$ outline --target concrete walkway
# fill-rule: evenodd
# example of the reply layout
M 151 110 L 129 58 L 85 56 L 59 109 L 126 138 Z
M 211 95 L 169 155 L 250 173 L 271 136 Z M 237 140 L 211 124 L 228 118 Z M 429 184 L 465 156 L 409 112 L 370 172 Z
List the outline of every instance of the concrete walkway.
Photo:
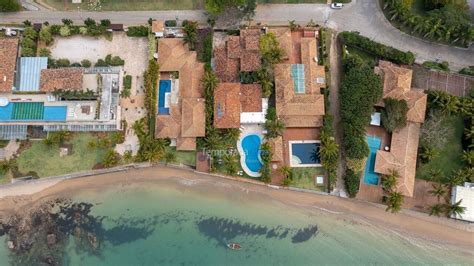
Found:
M 342 10 L 333 10 L 326 4 L 261 4 L 257 8 L 254 22 L 271 25 L 288 25 L 288 21 L 293 20 L 303 25 L 311 20 L 322 25 L 326 25 L 338 31 L 358 31 L 363 35 L 381 43 L 406 51 L 411 50 L 417 57 L 417 62 L 421 63 L 427 60 L 433 60 L 448 61 L 452 70 L 458 70 L 464 67 L 474 64 L 474 46 L 466 49 L 433 43 L 406 34 L 393 27 L 384 16 L 377 0 L 352 0 L 351 4 L 346 4 Z M 175 19 L 183 20 L 187 19 L 199 21 L 202 25 L 206 24 L 207 18 L 203 10 L 159 11 L 134 11 L 112 12 L 84 12 L 70 11 L 72 12 L 41 10 L 37 11 L 27 11 L 12 13 L 0 13 L 0 23 L 20 23 L 27 19 L 33 22 L 40 22 L 61 23 L 62 18 L 70 18 L 76 23 L 82 22 L 85 18 L 90 17 L 96 20 L 109 18 L 113 23 L 123 23 L 129 25 L 145 24 L 149 17 L 162 20 Z

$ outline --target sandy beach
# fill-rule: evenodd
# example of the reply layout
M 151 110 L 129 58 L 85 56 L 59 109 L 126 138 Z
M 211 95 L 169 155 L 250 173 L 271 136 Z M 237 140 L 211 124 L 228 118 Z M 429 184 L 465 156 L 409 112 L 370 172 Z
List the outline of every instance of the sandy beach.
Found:
M 474 225 L 455 220 L 429 216 L 425 214 L 404 210 L 396 215 L 386 212 L 384 206 L 360 201 L 310 193 L 305 193 L 279 189 L 274 189 L 260 185 L 235 181 L 203 174 L 195 173 L 191 171 L 161 166 L 132 170 L 121 172 L 66 180 L 62 181 L 54 180 L 42 181 L 32 184 L 15 185 L 0 189 L 0 217 L 7 217 L 10 213 L 31 208 L 48 199 L 63 197 L 67 197 L 75 192 L 85 190 L 100 191 L 112 186 L 123 186 L 137 182 L 151 182 L 155 180 L 175 182 L 182 190 L 184 186 L 191 186 L 199 190 L 200 186 L 213 186 L 224 187 L 230 191 L 245 191 L 255 197 L 268 197 L 277 202 L 295 207 L 309 209 L 318 209 L 336 216 L 341 219 L 357 222 L 368 223 L 373 226 L 380 227 L 393 232 L 416 237 L 434 242 L 456 246 L 466 250 L 474 250 Z

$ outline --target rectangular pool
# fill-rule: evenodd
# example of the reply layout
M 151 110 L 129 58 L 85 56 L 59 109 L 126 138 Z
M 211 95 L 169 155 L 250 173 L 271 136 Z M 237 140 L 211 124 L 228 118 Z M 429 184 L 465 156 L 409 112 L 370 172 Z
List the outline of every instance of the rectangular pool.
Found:
M 169 115 L 169 109 L 166 105 L 166 96 L 171 90 L 171 80 L 160 80 L 159 83 L 158 102 L 158 114 L 163 115 Z
M 308 167 L 321 166 L 321 161 L 319 156 L 319 152 L 320 142 L 316 141 L 308 140 L 310 141 L 289 141 L 290 149 L 290 167 Z
M 378 185 L 379 183 L 379 174 L 375 173 L 374 171 L 376 156 L 377 151 L 380 149 L 381 145 L 381 139 L 377 137 L 371 136 L 367 136 L 367 141 L 370 151 L 370 153 L 367 160 L 364 173 L 364 182 L 365 184 L 374 185 Z

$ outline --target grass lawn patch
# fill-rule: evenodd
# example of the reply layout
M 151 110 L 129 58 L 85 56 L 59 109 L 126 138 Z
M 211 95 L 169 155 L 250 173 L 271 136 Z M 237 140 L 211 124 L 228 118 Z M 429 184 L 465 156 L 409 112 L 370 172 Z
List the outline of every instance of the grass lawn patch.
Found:
M 9 141 L 10 140 L 0 140 L 0 148 L 4 148 L 8 145 Z
M 186 165 L 195 166 L 196 162 L 196 152 L 194 151 L 178 151 L 177 152 L 176 147 L 167 147 L 167 151 L 171 151 L 176 153 L 176 161 L 177 163 L 181 163 Z
M 346 46 L 346 54 L 353 55 L 357 55 L 363 59 L 368 65 L 372 67 L 376 65 L 377 61 L 378 61 L 376 56 L 356 47 Z
M 326 192 L 326 187 L 325 185 L 319 186 L 315 184 L 315 176 L 318 175 L 324 175 L 325 171 L 322 167 L 302 167 L 300 168 L 292 168 L 292 178 L 293 180 L 290 186 L 300 188 L 321 191 Z
M 0 184 L 5 184 L 10 183 L 10 179 L 6 173 L 0 172 Z
M 416 177 L 421 179 L 430 180 L 430 171 L 438 169 L 441 170 L 445 178 L 449 177 L 453 172 L 458 170 L 462 168 L 463 164 L 461 159 L 463 150 L 462 147 L 462 137 L 464 126 L 462 117 L 458 116 L 453 116 L 445 119 L 443 127 L 449 127 L 454 129 L 451 138 L 448 139 L 446 145 L 440 150 L 438 158 L 436 157 L 428 163 L 420 165 L 416 173 Z
M 90 170 L 97 164 L 102 162 L 107 149 L 103 148 L 91 148 L 87 146 L 89 142 L 97 140 L 97 136 L 86 133 L 77 133 L 72 135 L 70 140 L 65 143 L 72 144 L 72 154 L 62 157 L 59 156 L 59 147 L 54 145 L 49 147 L 42 141 L 32 141 L 31 147 L 21 153 L 17 160 L 20 173 L 28 173 L 29 171 L 33 171 L 37 173 L 39 177 L 43 177 L 61 175 L 81 171 Z

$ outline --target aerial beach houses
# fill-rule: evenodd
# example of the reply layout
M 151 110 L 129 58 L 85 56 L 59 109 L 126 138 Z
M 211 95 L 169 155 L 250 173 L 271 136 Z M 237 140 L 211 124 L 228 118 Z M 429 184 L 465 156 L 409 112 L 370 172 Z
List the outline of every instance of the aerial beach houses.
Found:
M 261 69 L 261 58 L 259 48 L 259 43 L 262 32 L 260 29 L 242 29 L 239 36 L 228 36 L 224 45 L 215 49 L 215 70 L 220 82 L 214 92 L 214 127 L 221 129 L 229 129 L 231 128 L 240 129 L 241 132 L 237 147 L 241 156 L 241 164 L 243 169 L 249 176 L 256 177 L 260 176 L 259 170 L 262 166 L 261 159 L 258 154 L 260 146 L 263 140 L 264 131 L 262 126 L 265 121 L 265 116 L 268 106 L 268 99 L 262 97 L 261 85 L 256 83 L 246 84 L 240 81 L 239 74 L 255 72 Z
M 203 96 L 203 89 L 201 80 L 204 73 L 204 64 L 198 61 L 196 52 L 189 50 L 183 39 L 175 38 L 163 38 L 158 40 L 158 62 L 160 69 L 160 76 L 158 96 L 158 106 L 157 110 L 155 136 L 157 138 L 171 138 L 171 146 L 176 146 L 176 150 L 196 150 L 196 138 L 205 136 L 205 102 Z
M 274 155 L 273 160 L 278 166 L 303 167 L 316 167 L 321 165 L 318 153 L 320 142 L 320 129 L 323 124 L 323 118 L 325 111 L 323 90 L 326 86 L 324 66 L 318 64 L 317 29 L 303 29 L 291 32 L 289 28 L 284 28 L 269 28 L 268 32 L 274 34 L 279 42 L 280 47 L 284 50 L 286 55 L 283 62 L 275 66 L 275 105 L 278 118 L 283 121 L 286 127 L 283 136 L 270 140 Z
M 381 76 L 383 83 L 383 99 L 392 98 L 399 100 L 406 100 L 408 108 L 407 117 L 407 122 L 405 127 L 397 129 L 390 134 L 382 128 L 378 115 L 373 114 L 371 125 L 368 129 L 368 139 L 369 147 L 371 151 L 366 166 L 364 176 L 360 181 L 361 188 L 360 193 L 364 198 L 364 194 L 379 194 L 382 192 L 375 187 L 380 184 L 380 174 L 389 174 L 391 170 L 396 170 L 399 174 L 399 178 L 397 181 L 396 190 L 407 197 L 413 197 L 414 193 L 417 157 L 421 126 L 425 119 L 425 115 L 427 104 L 427 96 L 423 90 L 417 89 L 411 87 L 413 70 L 407 68 L 398 66 L 390 62 L 381 60 L 373 71 Z M 384 101 L 380 101 L 376 106 L 378 108 L 384 108 Z M 381 194 L 376 197 L 381 198 Z
M 48 69 L 48 57 L 18 57 L 19 53 L 18 39 L 10 38 L 1 38 L 0 43 L 0 56 L 2 60 L 0 68 L 0 139 L 25 139 L 29 137 L 44 137 L 42 133 L 53 131 L 115 131 L 121 129 L 121 109 L 119 105 L 119 94 L 123 72 L 121 68 L 62 68 Z

